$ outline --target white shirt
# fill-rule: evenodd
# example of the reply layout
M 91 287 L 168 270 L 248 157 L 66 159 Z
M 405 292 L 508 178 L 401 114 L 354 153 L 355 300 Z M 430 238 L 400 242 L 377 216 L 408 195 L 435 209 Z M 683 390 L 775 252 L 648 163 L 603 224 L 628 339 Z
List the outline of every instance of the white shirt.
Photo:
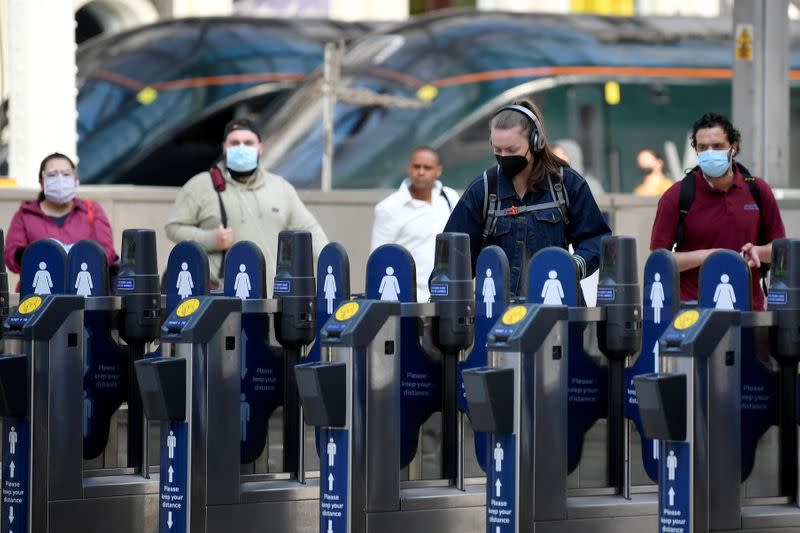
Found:
M 410 179 L 406 178 L 397 191 L 376 205 L 371 244 L 371 252 L 383 244 L 397 244 L 402 246 L 414 257 L 417 280 L 417 301 L 428 302 L 430 295 L 428 289 L 428 279 L 433 268 L 436 235 L 442 232 L 450 215 L 451 210 L 459 200 L 458 194 L 452 188 L 444 187 L 438 179 L 434 184 L 431 203 L 413 198 L 409 190 Z M 451 204 L 442 196 L 442 190 Z

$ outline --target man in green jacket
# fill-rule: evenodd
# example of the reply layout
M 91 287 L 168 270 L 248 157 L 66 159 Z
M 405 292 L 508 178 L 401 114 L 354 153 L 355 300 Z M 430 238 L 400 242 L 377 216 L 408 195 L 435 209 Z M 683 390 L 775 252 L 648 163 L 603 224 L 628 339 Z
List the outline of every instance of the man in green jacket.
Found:
M 190 179 L 179 192 L 166 225 L 166 232 L 171 241 L 195 240 L 209 253 L 209 267 L 212 283 L 221 289 L 221 280 L 223 253 L 238 241 L 252 241 L 263 251 L 267 266 L 267 286 L 270 294 L 275 273 L 279 231 L 285 230 L 304 230 L 311 231 L 315 258 L 328 241 L 323 229 L 301 201 L 292 185 L 282 177 L 268 172 L 257 164 L 264 149 L 256 124 L 247 119 L 241 118 L 230 121 L 224 129 L 221 160 L 217 165 L 217 187 L 210 171 L 201 172 Z

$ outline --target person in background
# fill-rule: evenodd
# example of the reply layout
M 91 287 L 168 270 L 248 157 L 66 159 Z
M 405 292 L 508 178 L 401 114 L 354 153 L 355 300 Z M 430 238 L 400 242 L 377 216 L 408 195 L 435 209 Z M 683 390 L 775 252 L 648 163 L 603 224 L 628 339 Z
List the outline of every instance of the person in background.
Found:
M 633 194 L 637 196 L 660 196 L 670 188 L 674 183 L 664 172 L 665 165 L 664 158 L 658 153 L 651 149 L 643 149 L 637 155 L 637 165 L 643 177 L 642 183 L 635 187 Z
M 408 177 L 403 181 L 398 190 L 376 205 L 371 244 L 372 251 L 382 245 L 391 243 L 401 245 L 411 254 L 415 261 L 417 282 L 417 300 L 421 302 L 429 301 L 428 279 L 433 269 L 436 234 L 441 233 L 449 217 L 459 198 L 455 190 L 444 186 L 439 180 L 442 173 L 442 169 L 437 152 L 429 147 L 417 147 L 412 152 L 407 167 Z
M 36 200 L 23 202 L 13 217 L 5 238 L 5 261 L 8 269 L 15 273 L 20 273 L 23 254 L 28 246 L 35 241 L 48 238 L 58 240 L 67 250 L 76 242 L 87 239 L 97 241 L 108 255 L 109 266 L 118 259 L 113 244 L 113 233 L 108 217 L 100 205 L 90 200 L 75 197 L 79 180 L 75 165 L 69 157 L 60 153 L 52 153 L 42 160 L 39 171 L 39 183 L 41 190 Z
M 268 172 L 259 166 L 259 159 L 264 149 L 258 129 L 250 119 L 238 118 L 228 122 L 223 131 L 222 160 L 213 167 L 192 177 L 179 191 L 166 225 L 167 236 L 173 241 L 195 240 L 209 253 L 209 270 L 212 287 L 221 289 L 224 277 L 224 253 L 237 242 L 246 240 L 255 243 L 264 254 L 267 271 L 267 288 L 271 291 L 275 274 L 279 232 L 285 230 L 305 230 L 311 232 L 315 258 L 328 241 L 325 232 L 300 199 L 294 187 L 282 177 Z
M 582 149 L 578 143 L 571 139 L 557 139 L 553 145 L 553 153 L 558 157 L 565 161 L 577 172 L 583 176 L 591 191 L 594 197 L 598 197 L 605 194 L 604 188 L 601 182 L 593 176 L 586 173 L 583 164 L 583 153 Z

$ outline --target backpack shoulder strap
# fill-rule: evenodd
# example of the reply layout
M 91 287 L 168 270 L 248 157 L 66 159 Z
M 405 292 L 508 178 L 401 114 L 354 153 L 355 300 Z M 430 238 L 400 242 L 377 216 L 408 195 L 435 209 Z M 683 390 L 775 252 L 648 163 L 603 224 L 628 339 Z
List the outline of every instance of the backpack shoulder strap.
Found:
M 447 204 L 449 210 L 452 214 L 453 206 L 451 202 L 451 201 L 445 191 L 444 186 L 442 186 L 442 188 L 440 192 L 441 196 L 443 197 Z
M 227 228 L 227 215 L 223 201 L 220 193 L 225 190 L 226 186 L 224 177 L 218 166 L 213 166 L 209 171 L 214 189 L 217 192 L 222 226 Z
M 483 227 L 481 235 L 481 249 L 485 246 L 489 236 L 494 229 L 496 222 L 496 217 L 495 213 L 499 207 L 498 192 L 498 171 L 496 166 L 483 173 L 484 200 L 483 211 Z
M 564 179 L 564 167 L 559 167 L 560 178 L 557 182 L 553 183 L 552 177 L 548 174 L 547 178 L 553 202 L 557 205 L 561 213 L 562 219 L 567 226 L 569 223 L 569 197 L 566 189 L 566 185 Z
M 685 238 L 685 220 L 688 213 L 694 200 L 695 194 L 695 169 L 691 169 L 684 177 L 681 181 L 679 195 L 679 205 L 678 222 L 676 230 L 675 247 L 676 252 L 680 250 Z

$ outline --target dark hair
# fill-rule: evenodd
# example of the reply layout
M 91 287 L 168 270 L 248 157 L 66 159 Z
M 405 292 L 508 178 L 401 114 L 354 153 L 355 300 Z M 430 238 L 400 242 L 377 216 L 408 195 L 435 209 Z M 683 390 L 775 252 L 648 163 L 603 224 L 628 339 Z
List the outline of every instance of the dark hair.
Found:
M 40 165 L 38 181 L 42 182 L 43 178 L 43 174 L 45 169 L 46 164 L 50 161 L 54 159 L 63 159 L 67 161 L 71 167 L 74 172 L 76 167 L 72 159 L 61 153 L 55 152 L 48 155 L 41 161 Z M 38 197 L 38 201 L 41 201 L 45 199 L 44 192 L 40 190 Z
M 439 155 L 437 151 L 433 148 L 429 146 L 425 145 L 421 145 L 414 148 L 411 153 L 410 157 L 419 152 L 429 152 L 436 156 L 437 162 L 439 162 Z
M 240 118 L 236 118 L 228 122 L 225 127 L 223 134 L 223 143 L 227 140 L 228 135 L 232 132 L 238 130 L 244 130 L 249 131 L 255 134 L 260 142 L 261 140 L 261 136 L 258 127 L 255 122 L 245 117 Z
M 741 136 L 739 130 L 736 129 L 728 118 L 718 113 L 706 113 L 693 124 L 691 139 L 691 146 L 696 149 L 696 134 L 698 130 L 716 127 L 721 127 L 725 133 L 729 144 L 740 146 Z
M 567 162 L 554 154 L 546 139 L 541 110 L 531 101 L 527 100 L 514 101 L 512 105 L 519 105 L 528 109 L 535 115 L 539 123 L 539 135 L 545 142 L 539 154 L 533 154 L 533 166 L 528 181 L 528 188 L 532 188 L 544 180 L 549 173 L 551 179 L 560 180 L 560 167 L 569 166 Z M 507 129 L 518 127 L 526 137 L 530 137 L 532 122 L 527 116 L 517 110 L 508 109 L 497 112 L 493 117 L 490 123 L 490 128 Z
M 642 153 L 647 153 L 651 154 L 654 158 L 662 162 L 663 164 L 665 161 L 664 156 L 659 152 L 653 149 L 649 148 L 645 148 L 641 150 L 640 150 L 637 156 Z

